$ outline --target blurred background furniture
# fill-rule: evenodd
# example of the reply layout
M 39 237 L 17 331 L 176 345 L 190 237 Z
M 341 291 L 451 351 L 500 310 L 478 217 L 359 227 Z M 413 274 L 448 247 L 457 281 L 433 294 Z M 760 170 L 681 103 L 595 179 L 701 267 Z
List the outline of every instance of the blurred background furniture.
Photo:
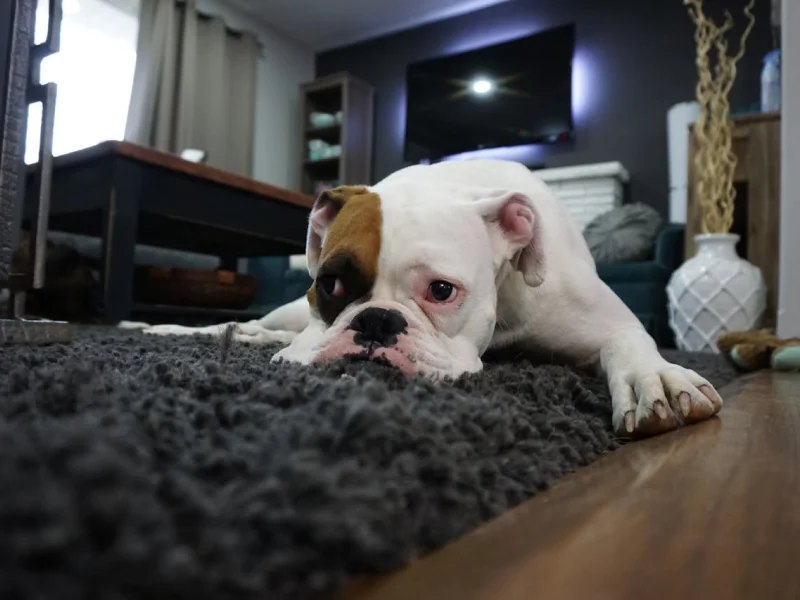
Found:
M 374 88 L 344 72 L 320 78 L 301 87 L 302 100 L 301 121 L 302 138 L 299 171 L 299 190 L 315 197 L 322 189 L 341 185 L 368 184 L 372 182 L 373 108 Z
M 283 256 L 279 257 L 266 257 L 250 262 L 248 272 L 258 280 L 258 290 L 251 310 L 264 315 L 275 308 L 304 296 L 310 287 L 313 281 L 305 268 L 295 268 L 291 265 L 289 257 Z
M 675 348 L 674 335 L 669 327 L 668 318 L 666 286 L 672 274 L 683 262 L 685 226 L 681 224 L 669 224 L 664 226 L 658 236 L 655 246 L 652 260 L 610 264 L 597 264 L 598 275 L 623 301 L 636 315 L 656 341 L 660 348 Z
M 208 158 L 208 154 L 205 150 L 194 148 L 186 148 L 180 153 L 180 157 L 184 160 L 191 162 L 200 163 L 206 163 Z
M 59 50 L 62 8 L 60 0 L 49 0 L 47 7 L 47 32 L 43 43 L 34 44 L 34 29 L 37 0 L 7 0 L 0 4 L 0 91 L 0 174 L 0 291 L 5 296 L 6 318 L 0 320 L 0 343 L 40 343 L 67 342 L 72 338 L 68 323 L 39 320 L 24 321 L 26 292 L 44 288 L 45 274 L 52 160 L 53 125 L 56 96 L 55 83 L 40 83 L 41 60 Z M 24 166 L 27 115 L 30 103 L 40 102 L 42 106 L 38 162 L 26 180 Z M 30 229 L 21 252 L 15 262 L 14 254 L 21 240 L 21 215 L 26 189 L 30 198 Z
M 767 288 L 767 308 L 764 319 L 764 327 L 774 327 L 777 313 L 780 235 L 780 172 L 781 166 L 780 143 L 780 113 L 750 115 L 734 118 L 733 149 L 738 159 L 734 179 L 737 196 L 734 208 L 734 221 L 731 233 L 738 234 L 741 238 L 737 248 L 739 255 L 761 269 Z M 701 233 L 701 210 L 696 194 L 695 167 L 690 157 L 689 162 L 689 181 L 685 247 L 685 260 L 695 255 L 694 236 Z M 689 157 L 694 155 L 695 135 L 690 135 Z
M 286 256 L 304 251 L 309 210 L 314 200 L 310 197 L 267 184 L 205 164 L 190 162 L 173 155 L 125 142 L 106 142 L 93 147 L 61 156 L 54 161 L 50 223 L 52 230 L 100 238 L 99 266 L 101 286 L 101 317 L 111 323 L 135 317 L 147 320 L 160 316 L 172 322 L 184 317 L 200 320 L 247 320 L 255 316 L 252 311 L 215 309 L 164 304 L 138 303 L 134 301 L 134 272 L 137 243 L 219 257 L 218 268 L 235 273 L 240 257 Z M 24 214 L 29 222 L 35 207 L 35 198 L 28 193 Z

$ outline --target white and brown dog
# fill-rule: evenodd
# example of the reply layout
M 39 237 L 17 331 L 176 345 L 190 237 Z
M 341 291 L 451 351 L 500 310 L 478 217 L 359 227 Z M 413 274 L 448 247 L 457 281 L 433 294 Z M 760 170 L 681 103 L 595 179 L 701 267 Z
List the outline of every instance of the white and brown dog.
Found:
M 406 167 L 371 187 L 342 187 L 322 193 L 312 210 L 307 239 L 308 269 L 315 282 L 305 297 L 284 306 L 258 320 L 238 325 L 235 339 L 256 342 L 291 342 L 272 359 L 312 364 L 352 355 L 390 363 L 409 375 L 450 376 L 479 371 L 485 351 L 509 346 L 579 366 L 593 366 L 606 376 L 612 396 L 614 426 L 621 434 L 652 434 L 711 417 L 721 409 L 722 400 L 710 384 L 696 373 L 665 361 L 639 321 L 599 277 L 582 235 L 566 208 L 533 173 L 518 163 L 486 160 Z M 220 333 L 220 327 L 192 328 L 166 325 L 145 328 L 146 333 L 164 334 Z

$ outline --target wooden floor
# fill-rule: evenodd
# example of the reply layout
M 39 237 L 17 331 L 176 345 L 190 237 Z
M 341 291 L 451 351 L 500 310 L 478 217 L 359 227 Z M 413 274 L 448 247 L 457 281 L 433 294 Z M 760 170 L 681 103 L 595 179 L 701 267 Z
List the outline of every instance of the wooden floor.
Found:
M 564 479 L 558 485 L 464 538 L 388 577 L 353 585 L 342 595 L 349 600 L 489 600 L 576 599 L 583 600 L 800 599 L 800 375 L 763 372 L 742 378 L 724 390 L 726 404 L 719 418 L 656 438 L 633 443 Z

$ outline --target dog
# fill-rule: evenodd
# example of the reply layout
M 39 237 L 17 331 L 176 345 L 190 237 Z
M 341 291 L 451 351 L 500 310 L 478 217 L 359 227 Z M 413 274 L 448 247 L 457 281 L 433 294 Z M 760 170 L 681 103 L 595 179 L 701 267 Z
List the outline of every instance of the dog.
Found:
M 308 365 L 350 356 L 392 364 L 406 374 L 442 378 L 480 371 L 485 352 L 512 347 L 549 361 L 592 368 L 604 375 L 610 388 L 614 428 L 624 436 L 647 436 L 710 418 L 720 410 L 724 402 L 713 386 L 696 372 L 668 362 L 634 314 L 597 275 L 595 264 L 581 232 L 567 209 L 537 176 L 519 163 L 488 159 L 409 166 L 370 186 L 343 186 L 321 193 L 310 213 L 306 250 L 309 272 L 314 281 L 306 296 L 281 307 L 261 319 L 236 325 L 235 340 L 259 343 L 282 342 L 288 344 L 272 358 Z M 128 324 L 152 334 L 219 334 L 221 327 L 190 328 L 173 325 Z

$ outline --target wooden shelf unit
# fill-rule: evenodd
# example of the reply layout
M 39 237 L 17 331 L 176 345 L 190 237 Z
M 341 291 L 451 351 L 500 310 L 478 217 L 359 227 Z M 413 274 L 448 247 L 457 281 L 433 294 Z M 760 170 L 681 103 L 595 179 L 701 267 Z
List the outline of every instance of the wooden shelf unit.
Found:
M 319 186 L 371 184 L 374 105 L 374 88 L 344 72 L 323 77 L 301 86 L 302 98 L 301 123 L 302 139 L 299 161 L 299 191 L 312 196 L 317 195 Z M 309 145 L 311 140 L 320 140 L 331 145 L 341 145 L 341 155 L 311 160 Z M 310 119 L 311 113 L 318 112 L 334 115 L 341 110 L 341 122 L 322 126 L 314 126 Z
M 737 247 L 739 255 L 761 269 L 767 288 L 767 305 L 764 327 L 774 327 L 776 320 L 779 279 L 780 185 L 781 156 L 780 149 L 780 112 L 742 116 L 733 119 L 733 151 L 737 158 L 734 180 L 737 190 L 732 232 L 740 235 L 742 239 Z M 701 207 L 697 196 L 696 167 L 692 158 L 696 151 L 696 139 L 690 126 L 689 171 L 687 217 L 685 243 L 685 259 L 692 258 L 696 250 L 694 236 L 702 232 L 702 218 Z

